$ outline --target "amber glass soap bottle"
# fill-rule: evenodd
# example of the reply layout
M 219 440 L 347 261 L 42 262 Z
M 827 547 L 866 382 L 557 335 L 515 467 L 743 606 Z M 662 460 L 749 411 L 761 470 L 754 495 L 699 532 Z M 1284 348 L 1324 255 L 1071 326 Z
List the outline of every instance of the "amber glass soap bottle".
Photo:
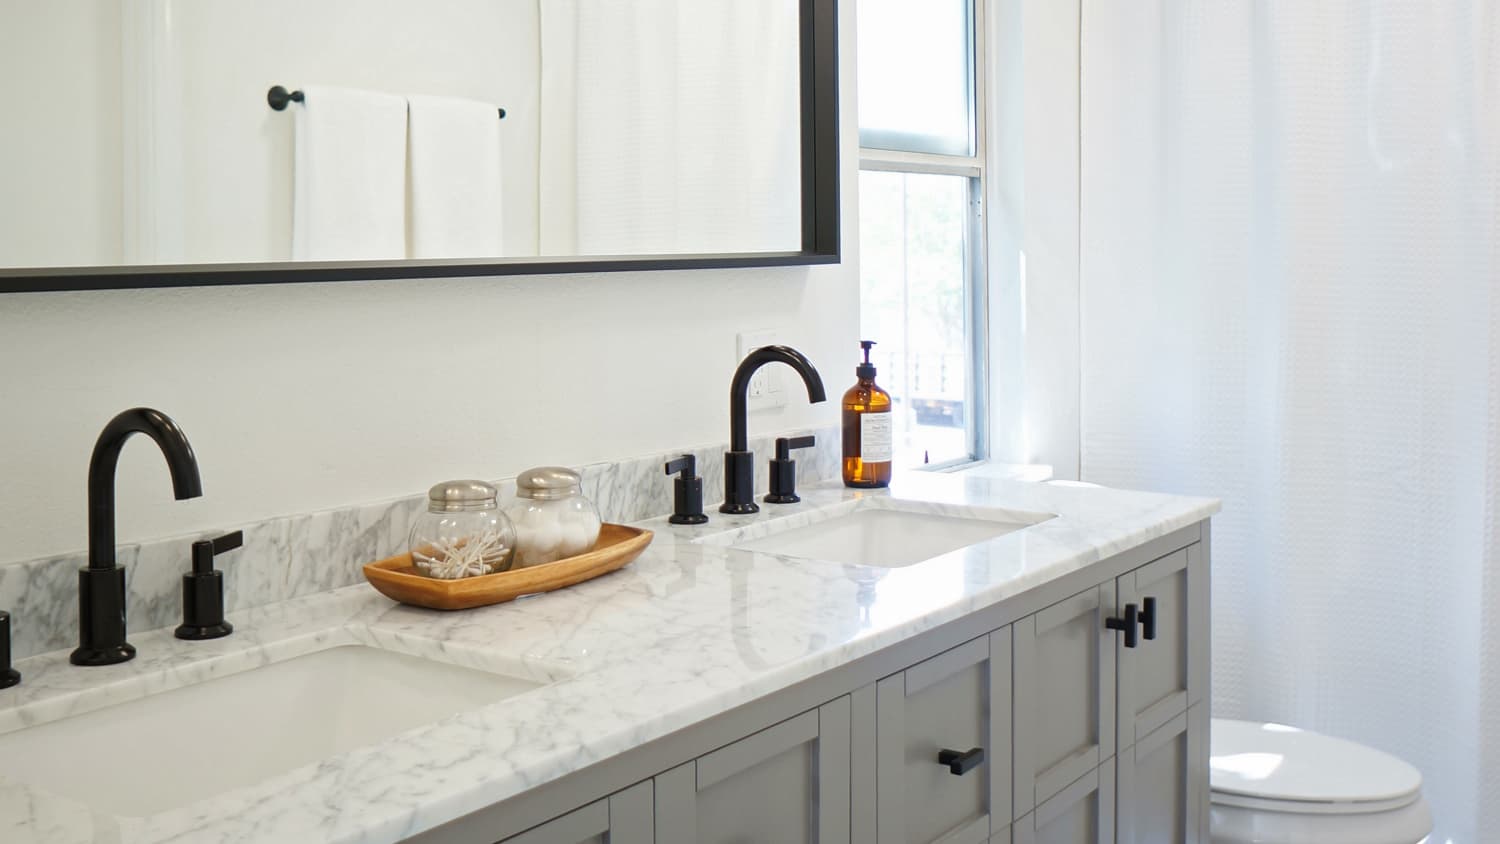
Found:
M 857 383 L 844 394 L 842 415 L 843 479 L 846 486 L 861 488 L 887 487 L 890 483 L 892 464 L 892 431 L 891 396 L 875 384 L 876 369 L 869 361 L 873 341 L 861 341 L 865 361 L 856 368 Z

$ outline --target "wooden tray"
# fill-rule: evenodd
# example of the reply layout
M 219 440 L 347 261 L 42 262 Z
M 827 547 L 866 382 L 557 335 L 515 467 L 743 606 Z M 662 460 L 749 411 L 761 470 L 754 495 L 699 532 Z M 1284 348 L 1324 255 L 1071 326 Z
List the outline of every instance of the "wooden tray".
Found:
M 607 523 L 602 525 L 598 541 L 592 551 L 548 563 L 475 577 L 447 580 L 425 577 L 414 567 L 409 552 L 363 566 L 366 579 L 381 593 L 401 603 L 441 610 L 456 610 L 507 602 L 521 596 L 564 588 L 621 568 L 639 556 L 652 541 L 653 533 L 648 530 Z

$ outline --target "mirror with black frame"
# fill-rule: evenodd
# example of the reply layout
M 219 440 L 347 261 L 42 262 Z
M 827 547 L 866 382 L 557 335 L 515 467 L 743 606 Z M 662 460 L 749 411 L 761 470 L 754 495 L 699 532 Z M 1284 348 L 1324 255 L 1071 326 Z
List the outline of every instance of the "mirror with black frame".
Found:
M 807 263 L 837 261 L 836 0 L 155 0 L 126 3 L 0 0 L 0 75 L 11 87 L 0 148 L 0 291 Z

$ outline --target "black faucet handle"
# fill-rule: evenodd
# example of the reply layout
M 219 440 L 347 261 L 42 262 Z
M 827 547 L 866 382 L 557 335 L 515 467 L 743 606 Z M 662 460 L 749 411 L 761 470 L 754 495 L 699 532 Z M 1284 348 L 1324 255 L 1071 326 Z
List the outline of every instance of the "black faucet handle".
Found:
M 696 457 L 692 454 L 684 454 L 676 459 L 665 464 L 664 470 L 667 475 L 676 474 L 680 475 L 674 480 L 674 513 L 668 518 L 669 523 L 683 525 L 694 525 L 706 523 L 709 519 L 703 511 L 703 479 L 696 475 Z
M 768 503 L 795 503 L 801 500 L 796 491 L 796 461 L 791 458 L 791 450 L 813 447 L 816 441 L 812 434 L 793 438 L 776 438 L 775 443 L 775 456 L 770 462 L 770 485 L 769 492 L 763 500 Z
M 799 437 L 791 438 L 780 437 L 775 440 L 775 460 L 786 461 L 791 459 L 790 451 L 813 447 L 816 441 L 812 434 Z
M 215 568 L 216 556 L 243 546 L 243 531 L 235 531 L 213 539 L 195 541 L 192 545 L 192 571 L 183 575 L 183 623 L 174 631 L 178 639 L 203 640 L 219 638 L 230 634 L 234 627 L 224 619 L 224 589 L 222 572 Z
M 21 676 L 12 666 L 11 633 L 10 614 L 4 611 L 0 611 L 0 690 L 20 684 Z

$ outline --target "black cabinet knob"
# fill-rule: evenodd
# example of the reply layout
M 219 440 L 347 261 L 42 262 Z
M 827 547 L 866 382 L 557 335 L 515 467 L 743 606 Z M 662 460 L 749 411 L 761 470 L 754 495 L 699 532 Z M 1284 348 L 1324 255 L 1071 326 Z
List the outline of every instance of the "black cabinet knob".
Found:
M 948 749 L 941 749 L 938 755 L 938 763 L 947 767 L 952 775 L 963 776 L 981 765 L 985 759 L 985 753 L 983 747 L 976 747 L 964 752 Z
M 1146 640 L 1154 640 L 1156 636 L 1156 624 L 1157 618 L 1156 611 L 1157 601 L 1155 597 L 1144 597 L 1143 605 L 1139 616 L 1142 630 L 1141 636 Z
M 1124 632 L 1124 646 L 1128 648 L 1137 648 L 1137 628 L 1139 621 L 1139 614 L 1137 604 L 1129 603 L 1125 605 L 1124 618 L 1110 617 L 1105 619 L 1106 628 Z

